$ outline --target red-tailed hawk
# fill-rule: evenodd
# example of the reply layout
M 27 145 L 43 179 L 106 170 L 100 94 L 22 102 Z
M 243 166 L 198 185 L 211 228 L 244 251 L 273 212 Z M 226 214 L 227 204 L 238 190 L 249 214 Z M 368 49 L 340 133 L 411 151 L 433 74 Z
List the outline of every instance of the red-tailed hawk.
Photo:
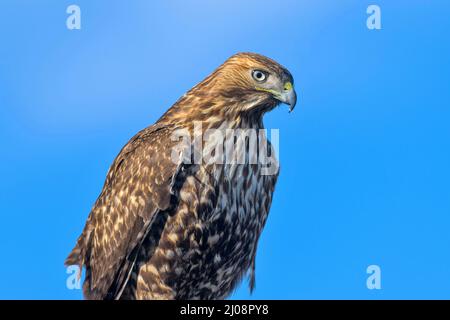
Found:
M 102 191 L 94 205 L 75 247 L 66 260 L 66 264 L 84 266 L 86 272 L 83 289 L 86 299 L 221 299 L 227 297 L 245 274 L 250 272 L 250 288 L 254 287 L 255 271 L 255 257 L 258 240 L 267 218 L 278 173 L 278 167 L 270 143 L 264 135 L 262 116 L 282 102 L 294 109 L 296 101 L 292 76 L 285 68 L 269 58 L 254 53 L 240 53 L 231 57 L 208 77 L 185 94 L 153 125 L 139 132 L 122 149 L 110 168 Z M 231 137 L 232 148 L 223 152 L 221 138 Z M 255 159 L 266 153 L 270 156 L 266 164 Z M 180 144 L 180 131 L 192 137 Z M 206 138 L 207 132 L 226 132 L 223 136 L 213 134 Z M 209 155 L 208 162 L 198 157 L 205 154 Z M 201 126 L 201 130 L 196 129 L 196 124 Z

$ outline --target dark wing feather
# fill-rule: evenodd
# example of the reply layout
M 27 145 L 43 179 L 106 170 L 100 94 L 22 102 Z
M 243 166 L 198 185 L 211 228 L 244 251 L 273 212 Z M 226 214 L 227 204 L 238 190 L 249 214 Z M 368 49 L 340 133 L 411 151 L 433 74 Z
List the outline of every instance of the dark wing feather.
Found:
M 121 150 L 110 169 L 102 191 L 89 216 L 85 228 L 74 249 L 67 259 L 66 264 L 84 264 L 86 268 L 86 277 L 83 289 L 87 299 L 110 299 L 119 298 L 121 291 L 125 285 L 136 259 L 137 254 L 144 238 L 151 230 L 152 223 L 157 215 L 169 209 L 173 200 L 174 192 L 172 187 L 180 166 L 172 161 L 170 151 L 173 144 L 170 135 L 172 131 L 165 127 L 159 125 L 155 125 L 140 132 Z

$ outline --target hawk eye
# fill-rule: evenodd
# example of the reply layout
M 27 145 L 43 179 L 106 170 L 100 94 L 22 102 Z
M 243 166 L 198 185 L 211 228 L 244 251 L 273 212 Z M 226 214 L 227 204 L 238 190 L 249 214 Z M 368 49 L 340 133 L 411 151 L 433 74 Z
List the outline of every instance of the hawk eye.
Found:
M 260 70 L 254 70 L 252 73 L 253 78 L 257 81 L 260 82 L 261 82 L 265 81 L 267 77 L 265 72 L 264 72 Z

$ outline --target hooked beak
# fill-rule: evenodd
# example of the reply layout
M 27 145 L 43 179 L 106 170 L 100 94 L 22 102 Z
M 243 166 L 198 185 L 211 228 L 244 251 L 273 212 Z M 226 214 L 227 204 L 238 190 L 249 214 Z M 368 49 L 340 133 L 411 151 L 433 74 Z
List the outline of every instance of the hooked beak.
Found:
M 278 93 L 275 97 L 275 98 L 284 103 L 288 105 L 289 105 L 289 112 L 292 112 L 296 104 L 297 100 L 297 96 L 293 86 L 291 82 L 286 82 L 284 85 L 282 92 Z

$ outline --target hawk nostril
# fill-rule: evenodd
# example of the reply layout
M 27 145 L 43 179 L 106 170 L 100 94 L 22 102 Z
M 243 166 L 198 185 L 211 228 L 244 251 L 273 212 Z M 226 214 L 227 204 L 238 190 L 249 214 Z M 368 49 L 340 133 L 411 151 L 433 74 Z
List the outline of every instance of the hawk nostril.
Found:
M 284 91 L 288 91 L 292 89 L 293 87 L 292 83 L 290 82 L 288 82 L 284 84 Z

